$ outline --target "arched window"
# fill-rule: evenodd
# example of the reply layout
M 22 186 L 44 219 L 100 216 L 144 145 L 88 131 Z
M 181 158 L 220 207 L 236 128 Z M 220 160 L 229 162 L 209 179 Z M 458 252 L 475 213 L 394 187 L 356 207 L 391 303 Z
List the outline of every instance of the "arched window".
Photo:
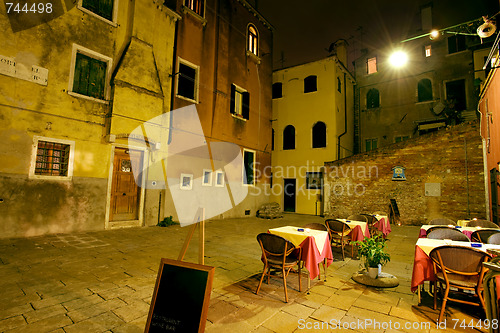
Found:
M 378 108 L 380 105 L 380 98 L 378 89 L 372 88 L 367 93 L 366 97 L 367 109 L 376 108 Z
M 275 131 L 276 130 L 272 129 L 272 140 L 271 144 L 272 142 L 272 147 L 271 147 L 274 152 L 274 145 L 275 135 Z
M 248 27 L 248 33 L 247 39 L 248 37 L 248 44 L 247 46 L 249 51 L 255 55 L 258 56 L 258 34 L 257 30 L 254 25 L 250 24 Z
M 304 79 L 304 93 L 307 93 L 317 91 L 317 77 L 316 75 L 312 75 L 307 77 Z
M 326 124 L 320 121 L 313 126 L 312 131 L 312 147 L 315 148 L 319 148 L 326 147 Z
M 283 150 L 291 150 L 295 149 L 295 130 L 294 126 L 290 125 L 289 125 L 287 126 L 286 126 L 283 132 Z
M 418 82 L 418 102 L 429 101 L 433 100 L 432 88 L 432 84 L 430 80 L 428 79 L 423 79 Z

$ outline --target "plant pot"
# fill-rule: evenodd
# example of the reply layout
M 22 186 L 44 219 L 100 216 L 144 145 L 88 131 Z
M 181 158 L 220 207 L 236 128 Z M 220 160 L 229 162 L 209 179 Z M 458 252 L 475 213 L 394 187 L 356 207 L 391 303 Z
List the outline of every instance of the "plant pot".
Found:
M 369 277 L 373 279 L 376 279 L 381 272 L 381 265 L 378 265 L 378 267 L 367 267 L 367 272 Z

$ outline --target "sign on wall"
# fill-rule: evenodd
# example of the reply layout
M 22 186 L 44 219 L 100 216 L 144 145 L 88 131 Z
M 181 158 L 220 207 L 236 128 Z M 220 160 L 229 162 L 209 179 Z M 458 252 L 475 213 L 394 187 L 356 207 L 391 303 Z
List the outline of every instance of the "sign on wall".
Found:
M 401 166 L 396 166 L 392 168 L 393 173 L 392 180 L 395 181 L 402 181 L 406 180 L 405 173 L 405 168 Z
M 39 66 L 33 65 L 30 67 L 24 64 L 16 62 L 15 58 L 0 55 L 0 73 L 8 76 L 17 78 L 35 83 L 46 86 L 48 81 L 48 69 Z

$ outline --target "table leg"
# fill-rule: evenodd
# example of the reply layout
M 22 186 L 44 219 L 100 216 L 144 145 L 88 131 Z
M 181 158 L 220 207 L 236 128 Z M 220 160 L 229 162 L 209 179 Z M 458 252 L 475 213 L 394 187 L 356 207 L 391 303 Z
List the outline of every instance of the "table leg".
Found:
M 308 283 L 307 294 L 310 294 L 311 283 L 310 278 L 310 273 L 311 272 L 307 271 L 307 279 Z
M 422 285 L 419 285 L 417 289 L 418 299 L 418 303 L 420 306 L 421 302 L 421 291 Z

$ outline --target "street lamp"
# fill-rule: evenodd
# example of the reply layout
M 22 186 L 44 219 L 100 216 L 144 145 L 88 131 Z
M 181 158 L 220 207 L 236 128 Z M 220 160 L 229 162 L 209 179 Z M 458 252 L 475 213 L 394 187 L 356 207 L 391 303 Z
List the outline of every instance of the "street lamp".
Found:
M 406 65 L 408 61 L 408 57 L 406 53 L 403 51 L 400 50 L 395 52 L 390 56 L 389 61 L 392 66 L 398 68 L 402 67 Z

